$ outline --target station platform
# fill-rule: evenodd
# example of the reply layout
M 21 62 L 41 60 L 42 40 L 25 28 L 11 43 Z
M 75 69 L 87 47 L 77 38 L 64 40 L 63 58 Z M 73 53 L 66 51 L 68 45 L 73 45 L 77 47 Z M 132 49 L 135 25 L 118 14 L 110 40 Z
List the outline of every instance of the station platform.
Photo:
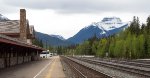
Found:
M 61 64 L 60 57 L 58 56 L 53 56 L 53 57 L 42 59 L 38 61 L 33 61 L 22 64 L 16 65 L 8 68 L 0 69 L 0 78 L 66 78 L 65 74 L 64 74 L 62 65 Z
M 54 59 L 51 65 L 50 66 L 49 71 L 46 76 L 45 78 L 65 78 L 65 74 L 64 74 L 62 66 L 60 61 L 60 57 L 58 56 L 54 56 L 53 59 Z

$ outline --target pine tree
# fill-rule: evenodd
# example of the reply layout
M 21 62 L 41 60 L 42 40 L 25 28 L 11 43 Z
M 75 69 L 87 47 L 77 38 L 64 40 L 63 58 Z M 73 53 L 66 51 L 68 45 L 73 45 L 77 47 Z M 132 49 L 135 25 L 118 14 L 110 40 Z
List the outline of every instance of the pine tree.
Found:
M 40 40 L 39 45 L 41 47 L 43 47 L 43 42 L 44 41 Z
M 33 44 L 39 46 L 39 47 L 43 47 L 43 43 L 42 40 L 41 40 L 37 38 L 36 37 L 33 41 Z
M 130 25 L 129 29 L 132 35 L 133 34 L 139 35 L 140 31 L 139 32 L 140 28 L 139 20 L 138 16 L 137 19 L 134 15 L 133 20 Z
M 136 24 L 135 29 L 136 27 L 135 31 L 136 29 L 136 35 L 139 35 L 140 31 L 140 22 L 138 17 L 137 16 Z
M 145 46 L 146 50 L 148 53 L 148 55 L 146 56 L 150 57 L 150 15 L 147 19 L 147 23 L 145 36 Z
M 146 25 L 144 24 L 142 24 L 140 32 L 142 34 L 144 34 L 146 29 Z
M 150 33 L 150 15 L 147 19 L 147 25 L 146 30 L 149 35 Z

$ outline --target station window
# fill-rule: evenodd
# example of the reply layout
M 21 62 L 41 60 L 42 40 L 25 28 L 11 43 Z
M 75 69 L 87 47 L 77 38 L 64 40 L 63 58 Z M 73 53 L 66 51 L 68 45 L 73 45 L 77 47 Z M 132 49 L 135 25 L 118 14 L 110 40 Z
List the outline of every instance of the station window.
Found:
M 0 59 L 2 56 L 2 52 L 0 52 Z
M 13 52 L 13 57 L 16 57 L 17 55 L 17 53 L 15 52 Z

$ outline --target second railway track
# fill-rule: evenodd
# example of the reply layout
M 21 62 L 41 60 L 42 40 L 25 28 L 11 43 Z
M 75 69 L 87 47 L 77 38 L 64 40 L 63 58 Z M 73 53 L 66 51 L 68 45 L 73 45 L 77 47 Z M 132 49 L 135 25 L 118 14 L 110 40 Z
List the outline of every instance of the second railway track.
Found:
M 123 64 L 115 63 L 104 61 L 90 59 L 80 58 L 74 58 L 85 62 L 87 62 L 95 65 L 102 66 L 106 67 L 111 68 L 122 71 L 126 71 L 126 72 L 135 74 L 145 77 L 143 78 L 147 77 L 145 78 L 150 78 L 150 72 L 149 68 L 144 67 L 144 64 L 143 67 L 134 66 L 130 65 Z

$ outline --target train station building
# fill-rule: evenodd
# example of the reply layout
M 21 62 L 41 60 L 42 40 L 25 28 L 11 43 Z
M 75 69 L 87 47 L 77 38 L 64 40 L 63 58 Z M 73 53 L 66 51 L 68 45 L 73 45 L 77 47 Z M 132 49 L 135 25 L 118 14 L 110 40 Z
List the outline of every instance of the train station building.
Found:
M 37 60 L 41 57 L 39 57 L 40 52 L 41 52 L 44 50 L 40 47 L 36 46 L 32 44 L 33 39 L 35 38 L 35 34 L 34 27 L 33 25 L 29 25 L 29 21 L 26 18 L 26 10 L 24 9 L 20 9 L 20 20 L 14 20 L 0 21 L 0 68 L 4 68 L 18 64 L 20 64 L 26 62 Z

